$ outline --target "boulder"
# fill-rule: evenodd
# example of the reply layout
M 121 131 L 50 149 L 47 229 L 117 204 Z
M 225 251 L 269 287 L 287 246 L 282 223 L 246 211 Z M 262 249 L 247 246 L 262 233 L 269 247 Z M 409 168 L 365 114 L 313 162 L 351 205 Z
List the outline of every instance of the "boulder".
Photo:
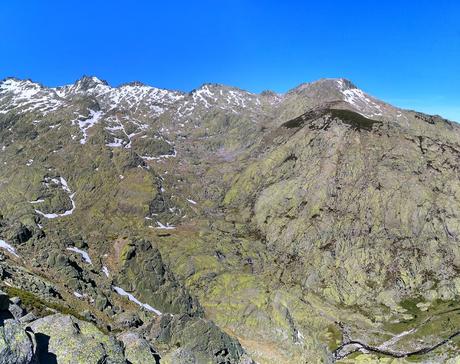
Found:
M 142 321 L 136 313 L 126 312 L 122 312 L 122 313 L 115 315 L 113 328 L 117 330 L 123 330 L 131 328 L 136 328 L 142 325 Z
M 18 321 L 11 319 L 6 319 L 0 327 L 0 364 L 29 364 L 36 363 L 36 359 L 34 351 L 34 347 L 32 339 Z
M 96 308 L 101 311 L 102 311 L 109 305 L 109 301 L 108 301 L 107 297 L 106 297 L 102 295 L 97 295 L 95 302 Z
M 49 362 L 53 359 L 60 364 L 96 364 L 100 363 L 115 364 L 125 364 L 123 349 L 119 342 L 111 336 L 106 335 L 99 330 L 95 325 L 78 319 L 72 316 L 60 314 L 55 314 L 33 321 L 30 326 L 34 332 L 37 340 L 39 360 L 45 363 Z
M 156 350 L 149 344 L 150 343 L 138 334 L 133 332 L 125 332 L 116 337 L 123 342 L 125 349 L 125 356 L 129 363 L 136 364 L 143 364 L 147 363 L 158 364 L 160 363 L 160 357 Z
M 172 352 L 170 356 L 165 359 L 167 364 L 169 363 L 171 364 L 175 363 L 188 364 L 196 364 L 198 363 L 196 358 L 192 351 L 188 349 L 182 348 L 177 348 Z
M 31 239 L 33 235 L 33 228 L 30 227 L 25 225 L 20 222 L 16 222 L 12 224 L 7 228 L 6 235 L 9 241 L 13 242 L 15 244 L 21 244 L 25 243 Z
M 36 320 L 38 317 L 32 312 L 28 312 L 30 313 L 27 313 L 18 320 L 23 324 L 29 323 Z
M 10 300 L 11 303 L 18 305 L 20 305 L 22 301 L 21 300 L 20 298 L 15 296 L 14 298 L 13 296 Z
M 18 320 L 22 317 L 23 317 L 25 312 L 23 308 L 19 305 L 18 304 L 10 303 L 8 310 L 15 319 Z

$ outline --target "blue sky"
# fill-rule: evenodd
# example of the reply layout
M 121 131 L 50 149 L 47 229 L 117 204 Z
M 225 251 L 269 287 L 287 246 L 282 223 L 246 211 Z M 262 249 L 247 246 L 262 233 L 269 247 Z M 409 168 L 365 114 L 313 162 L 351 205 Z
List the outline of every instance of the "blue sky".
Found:
M 268 88 L 282 93 L 300 83 L 326 77 L 344 77 L 350 79 L 361 88 L 373 95 L 399 106 L 439 114 L 460 122 L 460 2 L 452 0 L 346 1 L 225 1 L 176 1 L 28 0 L 1 0 L 0 5 L 0 77 L 13 76 L 28 78 L 52 86 L 73 82 L 84 74 L 95 75 L 115 85 L 135 79 L 154 86 L 188 91 L 206 82 L 216 82 L 237 86 L 256 93 Z

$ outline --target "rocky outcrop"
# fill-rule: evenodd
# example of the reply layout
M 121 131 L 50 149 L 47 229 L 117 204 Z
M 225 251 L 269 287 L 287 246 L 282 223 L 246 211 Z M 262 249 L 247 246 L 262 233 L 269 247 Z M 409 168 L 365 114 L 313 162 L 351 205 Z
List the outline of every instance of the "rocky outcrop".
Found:
M 135 240 L 125 245 L 120 255 L 120 263 L 121 269 L 116 279 L 118 285 L 129 291 L 136 293 L 139 300 L 152 306 L 164 313 L 182 313 L 201 314 L 202 310 L 199 304 L 177 280 L 169 269 L 164 263 L 159 250 L 148 241 L 144 240 Z
M 248 357 L 238 341 L 223 332 L 211 321 L 187 315 L 163 315 L 160 320 L 151 326 L 148 335 L 160 344 L 167 344 L 172 350 L 166 357 L 162 359 L 162 363 L 173 363 L 177 362 L 190 363 L 201 363 L 218 364 L 222 363 L 233 364 L 249 364 L 254 363 Z
M 103 333 L 96 326 L 91 323 L 80 320 L 70 315 L 54 314 L 45 317 L 39 318 L 33 316 L 26 320 L 22 320 L 24 312 L 19 299 L 14 297 L 10 299 L 4 293 L 0 291 L 0 299 L 2 306 L 0 310 L 0 364 L 20 364 L 85 363 L 126 363 L 123 345 L 113 337 Z M 130 355 L 135 356 L 137 352 L 137 347 L 131 345 Z
M 34 340 L 33 336 L 34 334 L 24 328 L 23 325 L 14 319 L 1 319 L 0 328 L 0 364 L 9 364 L 13 363 L 18 364 L 37 364 L 37 358 L 35 354 L 36 347 L 34 347 Z
M 129 363 L 136 364 L 146 364 L 144 363 L 160 364 L 160 356 L 158 352 L 150 345 L 148 341 L 143 338 L 137 333 L 128 331 L 122 334 L 118 335 L 118 339 L 123 343 L 125 351 L 125 356 Z
M 144 325 L 138 318 L 126 318 L 130 323 L 122 326 L 123 332 L 115 336 L 103 332 L 91 322 L 84 321 L 73 316 L 58 313 L 39 318 L 32 316 L 25 320 L 14 319 L 12 312 L 20 308 L 25 319 L 29 314 L 24 311 L 18 298 L 9 299 L 5 293 L 0 292 L 0 303 L 2 303 L 0 329 L 0 363 L 37 364 L 97 364 L 101 363 L 122 364 L 128 363 L 137 364 L 183 363 L 188 362 L 199 364 L 204 363 L 252 364 L 238 342 L 223 332 L 210 321 L 186 315 L 174 316 L 167 314 Z M 162 349 L 162 355 L 151 343 L 159 345 Z
M 116 339 L 101 332 L 97 327 L 90 323 L 79 320 L 69 315 L 55 314 L 37 320 L 31 323 L 30 326 L 34 333 L 37 341 L 38 349 L 38 358 L 40 362 L 44 363 L 53 361 L 60 364 L 72 364 L 76 363 L 87 364 L 97 364 L 103 362 L 114 364 L 126 364 L 123 347 Z
M 36 344 L 35 337 L 32 331 L 24 325 L 18 320 L 22 317 L 23 311 L 20 305 L 20 300 L 14 298 L 10 299 L 6 292 L 0 291 L 0 364 L 7 364 L 13 363 L 22 364 L 38 364 L 36 353 Z

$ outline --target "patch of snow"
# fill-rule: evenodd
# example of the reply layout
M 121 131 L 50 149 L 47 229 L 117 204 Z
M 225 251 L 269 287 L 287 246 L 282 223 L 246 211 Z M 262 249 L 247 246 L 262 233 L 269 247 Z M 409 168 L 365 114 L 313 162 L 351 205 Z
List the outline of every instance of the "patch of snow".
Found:
M 366 116 L 370 117 L 373 116 L 379 116 L 383 115 L 382 113 L 381 106 L 374 101 L 370 98 L 361 90 L 356 88 L 342 90 L 340 91 L 344 96 L 344 101 L 345 101 L 355 107 Z M 343 83 L 342 79 L 338 81 Z M 345 86 L 341 86 L 342 88 Z
M 5 250 L 16 257 L 20 257 L 19 256 L 16 252 L 16 249 L 5 241 L 0 239 L 0 248 Z
M 38 199 L 34 201 L 29 201 L 30 204 L 37 204 L 41 203 L 45 201 L 44 199 Z
M 149 311 L 153 312 L 159 316 L 163 314 L 158 310 L 147 304 L 141 302 L 137 299 L 131 294 L 127 292 L 123 289 L 119 287 L 115 286 L 113 286 L 113 288 L 119 295 L 128 297 L 129 300 L 142 307 L 148 310 Z
M 170 230 L 175 229 L 175 226 L 171 225 L 168 223 L 165 225 L 164 226 L 161 222 L 157 221 L 156 220 L 156 224 L 159 226 L 155 228 L 157 229 L 161 229 Z
M 110 276 L 108 268 L 105 266 L 102 267 L 102 272 L 108 277 Z
M 89 129 L 99 122 L 102 116 L 102 111 L 95 111 L 91 109 L 88 109 L 90 113 L 88 118 L 84 120 L 79 120 L 77 121 L 81 131 L 84 137 L 80 140 L 80 144 L 86 144 L 88 136 L 87 133 L 88 129 Z
M 72 215 L 76 207 L 74 200 L 75 193 L 69 195 L 70 200 L 71 198 L 72 208 L 69 210 L 65 211 L 65 212 L 60 214 L 54 213 L 49 213 L 47 214 L 37 209 L 35 209 L 35 212 L 49 219 L 52 219 Z
M 68 216 L 72 214 L 73 214 L 74 211 L 76 207 L 74 199 L 75 193 L 72 193 L 72 192 L 68 186 L 67 181 L 62 177 L 60 177 L 59 180 L 55 178 L 51 179 L 52 182 L 56 184 L 61 186 L 62 189 L 68 194 L 72 204 L 72 208 L 60 214 L 54 213 L 49 213 L 47 214 L 35 208 L 35 212 L 49 219 L 51 219 Z M 36 203 L 43 202 L 43 200 L 37 200 L 29 203 Z M 45 180 L 45 185 L 48 186 L 48 180 Z
M 364 94 L 361 90 L 357 89 L 349 89 L 342 91 L 342 92 L 345 97 L 345 101 L 355 106 L 360 106 L 358 102 L 362 102 L 366 103 L 371 101 L 364 95 Z
M 92 265 L 92 262 L 90 258 L 88 253 L 82 250 L 75 247 L 70 247 L 66 249 L 68 250 L 77 253 L 81 255 L 85 262 Z
M 70 194 L 71 192 L 70 188 L 69 188 L 66 180 L 62 177 L 60 177 L 59 180 L 62 187 L 64 191 Z
M 211 106 L 209 102 L 209 100 L 211 100 L 216 103 L 217 99 L 214 95 L 209 89 L 210 88 L 206 85 L 205 84 L 202 88 L 197 90 L 193 92 L 192 96 L 195 103 L 199 102 L 203 103 L 205 108 L 210 108 Z
M 158 160 L 170 158 L 175 158 L 177 156 L 177 152 L 174 148 L 174 153 L 172 154 L 161 155 L 157 157 L 143 156 L 141 156 L 142 159 L 147 160 Z
M 122 147 L 123 145 L 123 140 L 119 138 L 114 138 L 114 142 L 108 143 L 107 142 L 106 146 L 111 147 Z
M 3 240 L 0 239 L 0 248 L 5 250 L 9 252 L 11 254 L 17 257 L 19 257 L 20 256 L 16 253 L 16 249 L 14 247 L 7 243 Z

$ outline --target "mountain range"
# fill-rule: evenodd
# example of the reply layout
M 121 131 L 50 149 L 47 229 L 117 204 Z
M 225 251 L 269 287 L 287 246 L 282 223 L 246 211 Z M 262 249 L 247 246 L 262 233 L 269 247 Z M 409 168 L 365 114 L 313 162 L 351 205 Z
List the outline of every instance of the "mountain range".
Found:
M 160 89 L 135 82 L 114 87 L 96 77 L 84 76 L 72 85 L 50 88 L 28 80 L 8 78 L 0 82 L 0 348 L 0 363 L 214 363 L 218 364 L 333 363 L 458 363 L 460 359 L 460 126 L 444 118 L 395 107 L 371 96 L 346 79 L 325 79 L 303 84 L 283 94 L 267 91 L 257 94 L 218 84 L 205 84 L 189 93 Z

